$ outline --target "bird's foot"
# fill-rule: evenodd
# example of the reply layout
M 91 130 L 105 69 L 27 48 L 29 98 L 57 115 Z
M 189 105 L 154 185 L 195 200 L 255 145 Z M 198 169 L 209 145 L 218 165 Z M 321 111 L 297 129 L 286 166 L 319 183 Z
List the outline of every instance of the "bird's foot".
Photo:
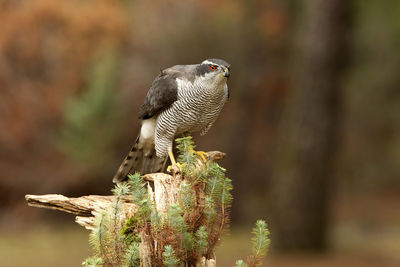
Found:
M 169 165 L 167 168 L 167 171 L 171 173 L 173 175 L 177 174 L 181 172 L 182 166 L 180 163 L 176 163 L 176 164 Z
M 208 161 L 207 160 L 209 159 L 209 156 L 207 152 L 201 151 L 194 151 L 194 153 L 200 157 L 203 161 L 204 163 Z

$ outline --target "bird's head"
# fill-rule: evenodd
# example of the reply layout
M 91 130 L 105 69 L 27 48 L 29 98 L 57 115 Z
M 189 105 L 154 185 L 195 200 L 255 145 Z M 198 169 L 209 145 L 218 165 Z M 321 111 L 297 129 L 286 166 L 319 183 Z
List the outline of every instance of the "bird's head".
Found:
M 218 59 L 207 59 L 197 66 L 196 71 L 198 76 L 204 77 L 204 79 L 211 80 L 214 82 L 218 83 L 222 82 L 226 82 L 230 75 L 230 64 L 225 61 L 226 60 Z

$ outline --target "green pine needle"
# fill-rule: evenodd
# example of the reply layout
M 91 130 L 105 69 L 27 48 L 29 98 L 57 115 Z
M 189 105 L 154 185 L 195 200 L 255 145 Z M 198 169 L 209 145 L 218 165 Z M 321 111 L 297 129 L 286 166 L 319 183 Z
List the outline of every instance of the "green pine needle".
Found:
M 182 166 L 182 172 L 186 177 L 192 176 L 195 171 L 195 161 L 196 157 L 194 153 L 194 150 L 195 146 L 191 136 L 190 136 L 185 137 L 176 139 L 177 147 L 177 148 L 179 152 L 178 161 Z
M 146 222 L 151 220 L 152 213 L 154 208 L 148 194 L 146 189 L 144 187 L 144 182 L 142 178 L 138 172 L 134 174 L 128 175 L 129 181 L 128 179 L 128 184 L 130 189 L 130 193 L 133 199 L 133 203 L 137 205 L 138 209 L 134 216 L 134 220 L 139 224 Z
M 221 190 L 220 184 L 219 177 L 215 176 L 212 176 L 208 181 L 208 182 L 206 185 L 206 192 L 207 196 L 211 197 L 215 200 L 217 200 L 220 194 Z
M 139 267 L 140 265 L 140 261 L 139 244 L 141 243 L 136 242 L 132 242 L 127 248 L 124 257 L 124 264 L 123 266 L 135 267 Z
M 169 208 L 167 216 L 168 220 L 168 223 L 171 228 L 175 229 L 178 233 L 182 233 L 186 231 L 187 229 L 187 225 L 182 215 L 182 211 L 178 204 L 171 204 Z
M 84 261 L 82 262 L 82 266 L 89 267 L 99 267 L 103 265 L 103 262 L 101 258 L 97 257 L 91 257 L 89 258 L 88 258 Z
M 94 229 L 90 232 L 89 237 L 89 242 L 95 254 L 99 256 L 103 256 L 103 249 L 107 239 L 107 219 L 105 213 L 100 213 L 102 214 L 98 214 L 95 216 L 94 225 Z
M 166 245 L 168 246 L 165 246 L 164 251 L 162 254 L 163 256 L 163 262 L 166 267 L 173 267 L 178 266 L 179 262 L 180 262 L 179 259 L 176 258 L 174 250 L 170 245 Z
M 203 255 L 207 249 L 208 243 L 208 234 L 206 230 L 205 226 L 201 226 L 196 232 L 195 234 L 197 251 L 198 251 L 200 255 Z
M 194 191 L 191 185 L 189 184 L 185 181 L 183 181 L 180 185 L 179 192 L 179 196 L 181 204 L 181 207 L 186 211 L 188 211 L 193 207 L 194 203 Z
M 186 136 L 188 137 L 178 138 L 176 140 L 177 146 L 176 146 L 179 152 L 182 153 L 192 153 L 195 147 L 194 143 L 191 136 Z
M 182 242 L 182 247 L 187 251 L 192 251 L 194 248 L 194 238 L 193 233 L 189 232 L 185 232 L 183 233 Z
M 205 216 L 207 221 L 207 225 L 211 225 L 214 220 L 216 216 L 216 214 L 215 205 L 213 200 L 212 197 L 208 196 L 206 196 L 205 200 L 205 204 L 203 212 Z
M 140 202 L 147 197 L 147 192 L 145 188 L 144 187 L 144 182 L 140 175 L 140 173 L 136 172 L 136 173 L 132 175 L 133 174 L 128 175 L 128 185 L 129 185 L 131 189 L 131 193 L 133 198 L 133 202 L 136 204 Z
M 269 233 L 266 222 L 262 220 L 257 220 L 256 225 L 253 229 L 252 234 L 253 232 L 254 236 L 252 239 L 253 247 L 253 252 L 255 256 L 259 257 L 263 257 L 266 253 L 268 250 L 270 244 Z
M 221 168 L 217 163 L 213 163 L 206 165 L 209 172 L 209 178 L 206 187 L 206 194 L 214 199 L 218 203 L 222 205 L 229 205 L 232 201 L 232 196 L 230 192 L 233 188 L 231 179 L 227 178 L 225 175 L 225 169 Z
M 122 197 L 121 196 L 129 194 L 130 191 L 128 183 L 120 183 L 116 185 L 114 189 L 112 189 L 112 193 L 116 196 Z
M 240 260 L 236 261 L 236 262 L 234 267 L 245 267 L 245 264 L 243 260 Z
M 221 191 L 219 197 L 219 202 L 224 205 L 229 205 L 232 201 L 233 198 L 230 192 L 233 188 L 231 179 L 230 179 L 226 177 L 220 180 L 221 186 Z
M 270 243 L 269 234 L 270 234 L 267 228 L 266 222 L 262 220 L 258 220 L 255 226 L 252 231 L 253 235 L 252 242 L 252 250 L 253 254 L 247 257 L 247 265 L 241 260 L 236 261 L 235 267 L 243 267 L 247 266 L 252 267 L 256 267 L 261 266 L 262 260 L 269 248 Z

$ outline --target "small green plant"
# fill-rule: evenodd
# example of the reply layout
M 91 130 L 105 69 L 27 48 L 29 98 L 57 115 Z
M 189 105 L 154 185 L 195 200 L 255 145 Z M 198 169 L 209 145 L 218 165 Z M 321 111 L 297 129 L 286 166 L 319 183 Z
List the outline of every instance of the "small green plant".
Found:
M 236 260 L 235 267 L 245 267 L 246 266 L 243 260 L 238 260 L 237 262 Z
M 105 209 L 103 213 L 96 215 L 94 227 L 90 235 L 90 241 L 94 255 L 83 262 L 83 266 L 123 266 L 131 267 L 140 266 L 140 246 L 143 237 L 151 239 L 152 263 L 156 266 L 170 266 L 193 265 L 202 257 L 210 258 L 217 242 L 229 226 L 229 217 L 232 198 L 232 181 L 224 175 L 226 170 L 213 161 L 202 162 L 196 155 L 191 137 L 185 137 L 176 140 L 179 153 L 178 160 L 182 167 L 183 181 L 179 184 L 178 201 L 170 205 L 167 213 L 164 217 L 159 215 L 152 200 L 149 196 L 145 183 L 139 173 L 128 176 L 128 181 L 117 185 L 112 191 L 115 197 L 109 208 Z M 255 237 L 253 241 L 254 255 L 249 257 L 248 262 L 252 261 L 253 266 L 257 266 L 266 250 L 267 244 L 265 226 L 258 222 L 254 229 Z M 131 217 L 122 216 L 123 199 L 130 199 L 136 205 L 137 209 Z
M 242 260 L 236 261 L 235 267 L 257 267 L 261 265 L 261 262 L 268 250 L 270 244 L 269 233 L 266 222 L 262 220 L 258 220 L 252 232 L 254 236 L 253 235 L 252 242 L 252 253 L 247 259 L 246 263 Z
M 83 266 L 124 266 L 125 258 L 130 258 L 126 254 L 131 254 L 131 250 L 127 249 L 131 242 L 127 242 L 129 238 L 121 234 L 124 224 L 126 223 L 120 213 L 121 212 L 122 198 L 125 195 L 129 193 L 130 189 L 128 184 L 118 184 L 112 191 L 115 196 L 115 198 L 108 209 L 102 213 L 95 216 L 94 227 L 89 236 L 89 242 L 93 248 L 94 256 L 83 262 Z
M 169 267 L 173 267 L 178 266 L 179 262 L 180 262 L 179 259 L 176 258 L 174 250 L 170 245 L 166 245 L 168 246 L 165 246 L 164 251 L 162 255 L 163 255 L 163 262 L 165 266 Z
M 98 267 L 103 266 L 103 262 L 101 258 L 97 257 L 89 257 L 91 258 L 87 258 L 82 264 L 83 266 L 88 267 Z

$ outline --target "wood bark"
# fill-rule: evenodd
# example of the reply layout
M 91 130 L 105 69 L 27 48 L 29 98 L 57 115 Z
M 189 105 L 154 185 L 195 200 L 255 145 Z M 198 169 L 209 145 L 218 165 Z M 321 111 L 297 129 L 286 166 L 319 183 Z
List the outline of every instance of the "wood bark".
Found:
M 335 153 L 337 145 L 337 136 L 340 125 L 339 120 L 343 71 L 346 64 L 347 54 L 347 47 L 348 17 L 350 1 L 342 0 L 310 0 L 304 2 L 305 8 L 303 19 L 305 23 L 301 29 L 299 37 L 301 42 L 300 53 L 295 69 L 297 75 L 293 87 L 293 94 L 284 114 L 280 128 L 276 148 L 277 153 L 271 179 L 269 201 L 271 208 L 271 231 L 274 248 L 282 251 L 293 250 L 323 250 L 326 246 L 326 236 L 329 208 L 329 193 Z
M 92 195 L 75 198 L 71 198 L 58 194 L 48 194 L 46 195 L 26 195 L 25 198 L 29 206 L 58 210 L 77 215 L 75 221 L 82 226 L 89 230 L 93 229 L 94 216 L 109 207 L 115 197 L 113 196 L 108 196 Z M 123 210 L 126 216 L 133 214 L 136 210 L 136 205 L 129 203 L 130 199 L 129 197 L 123 197 Z

